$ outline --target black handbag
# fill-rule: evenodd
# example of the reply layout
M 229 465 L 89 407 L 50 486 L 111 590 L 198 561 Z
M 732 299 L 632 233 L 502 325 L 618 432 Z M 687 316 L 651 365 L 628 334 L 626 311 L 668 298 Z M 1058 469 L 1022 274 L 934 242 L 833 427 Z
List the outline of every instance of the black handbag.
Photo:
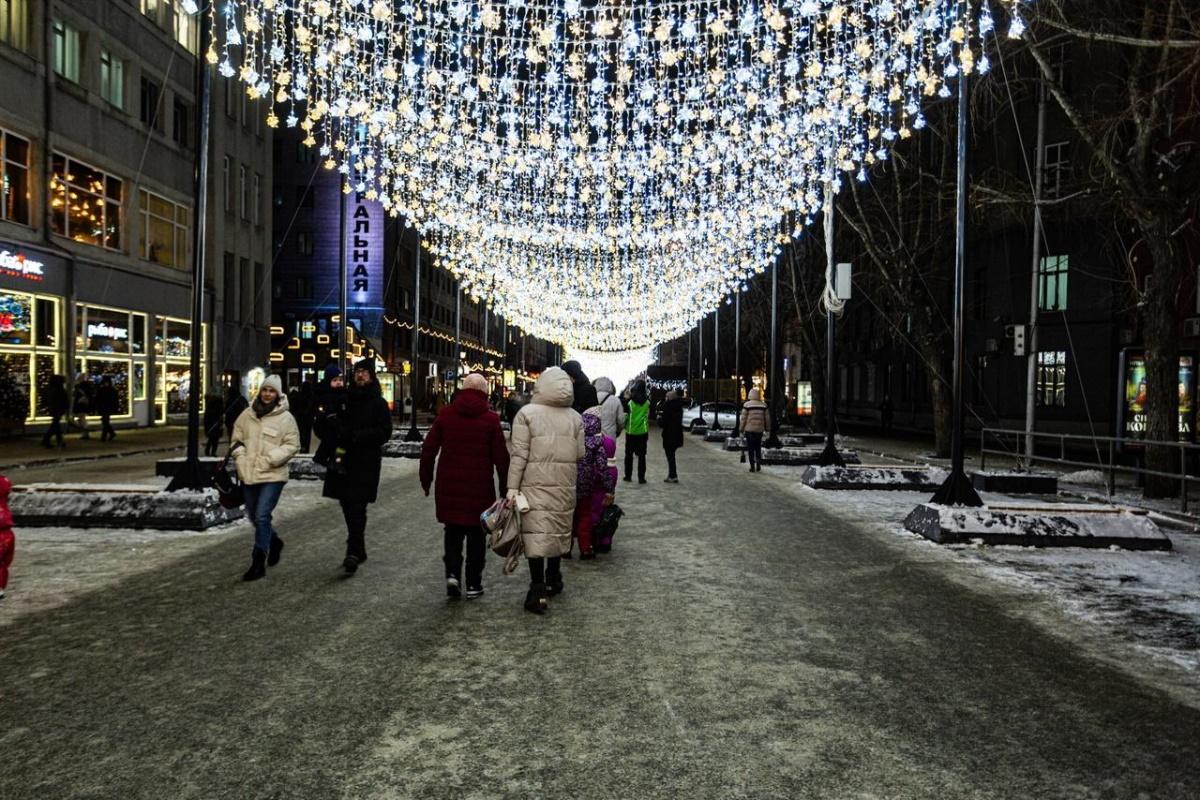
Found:
M 232 454 L 232 445 L 230 450 L 216 468 L 212 480 L 212 485 L 217 491 L 220 505 L 225 508 L 232 509 L 242 506 L 244 502 L 244 491 L 241 481 L 236 475 L 230 474 L 228 467 Z

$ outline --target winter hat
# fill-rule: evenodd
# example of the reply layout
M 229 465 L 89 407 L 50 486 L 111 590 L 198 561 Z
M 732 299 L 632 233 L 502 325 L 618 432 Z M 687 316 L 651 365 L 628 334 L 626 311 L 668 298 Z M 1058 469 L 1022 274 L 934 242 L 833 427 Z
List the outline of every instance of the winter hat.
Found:
M 486 393 L 488 389 L 487 379 L 482 375 L 478 373 L 470 373 L 463 378 L 463 389 L 475 390 Z
M 562 364 L 562 370 L 566 372 L 571 378 L 573 382 L 588 381 L 587 377 L 583 371 L 579 361 L 571 360 Z
M 275 390 L 277 394 L 282 395 L 282 385 L 280 377 L 274 374 L 271 374 L 265 378 L 260 387 L 261 388 L 269 387 Z
M 329 364 L 324 371 L 324 379 L 328 381 L 334 378 L 342 375 L 342 370 L 336 364 Z
M 375 361 L 371 358 L 364 358 L 354 364 L 354 371 L 361 369 L 367 370 L 374 379 L 376 375 Z
M 761 391 L 756 388 L 750 390 L 748 396 L 748 400 L 755 401 L 761 401 Z

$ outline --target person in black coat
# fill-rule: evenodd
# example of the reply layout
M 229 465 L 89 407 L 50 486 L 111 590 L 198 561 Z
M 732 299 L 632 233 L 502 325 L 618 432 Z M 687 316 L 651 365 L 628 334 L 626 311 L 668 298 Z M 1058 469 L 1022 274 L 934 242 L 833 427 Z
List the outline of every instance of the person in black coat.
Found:
M 561 368 L 572 378 L 574 396 L 572 408 L 581 414 L 594 407 L 599 405 L 598 392 L 583 371 L 579 362 L 571 360 L 564 363 Z
M 242 395 L 239 387 L 235 385 L 230 385 L 224 405 L 224 420 L 228 437 L 232 446 L 232 435 L 234 424 L 243 411 L 249 407 L 249 401 Z
M 678 483 L 676 463 L 676 451 L 683 445 L 684 437 L 682 417 L 684 408 L 683 402 L 678 393 L 673 390 L 668 392 L 660 413 L 659 422 L 662 432 L 662 441 L 668 465 L 668 476 L 664 481 L 668 483 Z
M 116 433 L 111 424 L 111 416 L 119 411 L 120 400 L 117 390 L 113 384 L 111 376 L 105 375 L 101 380 L 100 384 L 95 393 L 95 408 L 101 419 L 102 430 L 101 441 L 108 441 L 116 438 Z
M 313 428 L 314 408 L 316 397 L 316 385 L 310 375 L 300 386 L 297 394 L 297 398 L 292 408 L 292 412 L 297 422 L 300 438 L 301 448 L 300 452 L 306 454 L 310 451 Z
M 70 405 L 64 376 L 55 374 L 50 376 L 48 385 L 42 397 L 47 414 L 51 419 L 51 423 L 43 437 L 42 442 L 43 446 L 49 448 L 54 447 L 51 442 L 51 438 L 56 438 L 56 445 L 60 448 L 65 447 L 62 425 L 62 417 L 67 414 Z
M 341 371 L 336 365 L 331 365 L 326 368 L 322 382 L 316 387 L 312 405 L 311 422 L 312 432 L 318 436 L 319 443 L 313 458 L 314 462 L 327 467 L 332 459 L 334 449 L 333 443 L 339 411 L 344 410 L 346 390 Z
M 392 426 L 391 413 L 376 377 L 373 359 L 364 359 L 355 365 L 351 387 L 342 394 L 333 398 L 333 405 L 326 410 L 327 421 L 322 425 L 329 437 L 319 432 L 323 447 L 328 437 L 332 450 L 332 457 L 327 467 L 323 495 L 340 501 L 348 532 L 346 554 L 342 565 L 348 574 L 353 574 L 367 558 L 365 547 L 365 530 L 367 522 L 367 506 L 376 501 L 381 469 L 383 445 L 390 439 Z
M 214 387 L 205 398 L 203 422 L 206 437 L 205 456 L 217 456 L 223 430 L 224 416 L 224 400 L 218 388 Z

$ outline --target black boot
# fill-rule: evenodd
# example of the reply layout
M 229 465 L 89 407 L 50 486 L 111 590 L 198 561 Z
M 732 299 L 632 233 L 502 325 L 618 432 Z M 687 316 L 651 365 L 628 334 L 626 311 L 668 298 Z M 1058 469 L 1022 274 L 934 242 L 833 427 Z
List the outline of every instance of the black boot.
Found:
M 266 552 L 255 547 L 252 552 L 252 558 L 251 565 L 247 571 L 242 575 L 242 580 L 247 582 L 258 580 L 266 575 L 266 569 L 265 564 L 267 556 Z
M 278 564 L 281 557 L 281 553 L 284 548 L 284 541 L 273 532 L 267 559 L 267 565 L 272 567 Z
M 561 574 L 547 576 L 546 588 L 548 596 L 552 597 L 561 594 L 564 588 L 563 580 Z
M 547 598 L 548 594 L 546 584 L 532 583 L 526 597 L 524 605 L 525 610 L 529 611 L 536 614 L 544 614 L 548 607 L 548 603 Z
M 352 575 L 357 571 L 360 561 L 356 554 L 350 546 L 348 546 L 342 565 L 347 574 Z

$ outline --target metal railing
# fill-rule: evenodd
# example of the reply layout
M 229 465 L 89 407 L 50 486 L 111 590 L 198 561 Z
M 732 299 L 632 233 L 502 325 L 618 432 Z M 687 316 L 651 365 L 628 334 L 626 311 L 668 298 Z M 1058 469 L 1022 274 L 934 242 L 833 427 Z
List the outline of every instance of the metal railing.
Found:
M 1187 474 L 1188 455 L 1200 453 L 1200 445 L 1187 442 L 1169 442 L 1120 439 L 1110 437 L 990 428 L 982 428 L 980 432 L 980 469 L 985 470 L 988 455 L 1010 458 L 1026 465 L 1039 462 L 1099 470 L 1103 471 L 1108 497 L 1115 495 L 1117 473 L 1122 473 L 1171 479 L 1179 483 L 1181 511 L 1187 513 L 1189 500 L 1189 481 L 1200 481 L 1200 475 Z M 1116 463 L 1121 448 L 1170 447 L 1178 452 L 1179 473 L 1149 469 L 1143 465 Z M 1097 460 L 1083 461 L 1067 457 L 1068 443 L 1082 443 L 1096 452 Z M 1057 443 L 1058 456 L 1037 454 L 1038 442 Z M 1107 447 L 1107 461 L 1101 460 L 1101 446 Z M 989 448 L 989 436 L 1002 449 Z M 1029 440 L 1033 443 L 1032 452 L 1026 452 Z M 1011 440 L 1013 446 L 1003 446 Z

